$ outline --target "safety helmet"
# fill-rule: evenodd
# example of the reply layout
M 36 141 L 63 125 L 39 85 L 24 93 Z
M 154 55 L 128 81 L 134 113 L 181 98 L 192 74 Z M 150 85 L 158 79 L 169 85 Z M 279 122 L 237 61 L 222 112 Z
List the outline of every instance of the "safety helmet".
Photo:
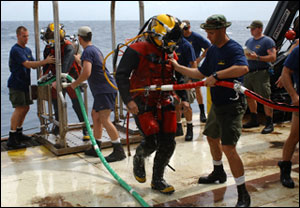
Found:
M 54 38 L 54 23 L 50 23 L 46 29 L 42 29 L 41 32 L 41 39 L 47 42 L 47 44 L 53 44 L 55 43 Z M 59 29 L 60 39 L 62 40 L 64 39 L 66 34 L 64 28 L 63 30 L 64 26 L 63 24 L 59 24 Z
M 149 34 L 150 32 L 150 39 L 157 47 L 161 48 L 167 52 L 167 53 L 171 53 L 175 50 L 177 45 L 181 39 L 182 35 L 181 21 L 178 19 L 170 15 L 166 14 L 161 14 L 156 16 L 152 17 L 152 21 L 149 23 L 148 30 Z

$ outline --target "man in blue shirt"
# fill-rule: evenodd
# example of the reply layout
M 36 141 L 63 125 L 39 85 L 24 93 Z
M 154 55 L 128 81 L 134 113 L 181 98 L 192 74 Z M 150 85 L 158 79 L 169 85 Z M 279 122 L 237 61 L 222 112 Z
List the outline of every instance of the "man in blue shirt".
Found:
M 186 20 L 183 20 L 183 24 L 185 24 L 185 26 L 183 28 L 183 34 L 186 39 L 191 43 L 194 49 L 196 57 L 197 64 L 198 66 L 202 59 L 203 60 L 205 56 L 207 51 L 210 46 L 211 45 L 209 41 L 204 38 L 199 34 L 191 30 L 190 21 Z M 197 101 L 199 106 L 200 112 L 200 121 L 202 122 L 206 122 L 207 119 L 206 116 L 204 108 L 203 99 L 201 92 L 200 87 L 196 87 L 198 88 L 195 88 Z M 201 55 L 202 50 L 204 50 L 202 54 Z
M 246 27 L 251 29 L 251 34 L 253 37 L 247 40 L 245 44 L 247 48 L 244 53 L 247 57 L 249 65 L 249 73 L 245 77 L 244 86 L 249 89 L 257 93 L 265 98 L 270 99 L 271 93 L 271 89 L 270 78 L 268 70 L 270 67 L 270 62 L 275 62 L 276 58 L 275 42 L 269 37 L 263 35 L 263 23 L 258 20 L 254 20 L 249 27 Z M 247 98 L 248 105 L 251 113 L 251 120 L 242 126 L 245 128 L 249 128 L 258 127 L 259 125 L 257 118 L 257 102 L 253 99 Z M 273 109 L 265 105 L 264 104 L 264 109 L 266 116 L 266 124 L 264 128 L 261 133 L 263 134 L 267 134 L 272 132 L 274 128 L 273 125 Z
M 116 128 L 110 119 L 110 114 L 114 109 L 117 92 L 108 82 L 105 77 L 102 67 L 103 61 L 103 54 L 97 47 L 92 44 L 92 32 L 91 28 L 87 26 L 83 26 L 78 29 L 78 37 L 80 44 L 84 50 L 80 59 L 80 55 L 75 55 L 75 59 L 78 64 L 82 63 L 82 72 L 76 81 L 71 84 L 71 87 L 74 89 L 83 81 L 87 80 L 93 96 L 94 98 L 94 102 L 92 112 L 93 126 L 93 130 L 94 136 L 100 149 L 101 145 L 102 129 L 105 128 L 112 141 L 113 152 L 105 158 L 107 162 L 113 162 L 122 160 L 126 158 L 124 150 L 120 140 L 119 134 Z M 98 156 L 93 146 L 91 148 L 85 151 L 85 154 L 91 156 L 98 157 Z M 111 82 L 116 86 L 114 78 L 110 75 L 108 70 L 105 67 L 105 72 Z
M 29 87 L 31 83 L 31 74 L 30 68 L 36 68 L 45 65 L 49 63 L 55 63 L 55 58 L 52 56 L 48 56 L 45 60 L 41 61 L 35 61 L 32 55 L 30 48 L 26 47 L 27 41 L 28 43 L 29 34 L 28 30 L 23 26 L 19 26 L 16 31 L 17 37 L 17 43 L 11 48 L 9 58 L 9 66 L 11 74 L 8 80 L 9 96 L 12 105 L 15 109 L 12 115 L 11 120 L 11 127 L 7 144 L 8 149 L 13 149 L 24 148 L 27 146 L 19 142 L 31 139 L 32 138 L 23 134 L 22 131 L 23 130 L 22 126 L 26 116 L 30 108 L 29 106 L 33 103 L 29 96 Z
M 191 141 L 193 140 L 193 136 L 192 111 L 190 104 L 193 103 L 192 94 L 193 92 L 190 90 L 180 90 L 175 92 L 179 95 L 180 93 L 182 96 L 181 103 L 175 106 L 176 110 L 177 128 L 176 132 L 176 136 L 182 136 L 183 132 L 181 120 L 181 110 L 183 106 L 183 112 L 186 119 L 187 127 L 186 135 L 185 137 L 185 141 Z M 175 51 L 178 57 L 178 63 L 184 66 L 195 68 L 197 66 L 195 54 L 193 47 L 185 38 L 182 38 L 182 39 L 178 46 L 179 46 Z M 177 80 L 177 84 L 183 84 L 186 82 L 186 78 L 181 74 L 179 72 L 175 72 L 175 75 Z
M 289 135 L 283 147 L 282 160 L 277 163 L 280 168 L 281 172 L 280 179 L 283 186 L 290 188 L 294 188 L 294 183 L 290 175 L 291 171 L 292 164 L 291 160 L 295 150 L 296 146 L 299 142 L 299 112 L 294 112 L 292 117 L 292 121 L 291 130 Z M 291 97 L 293 106 L 299 106 L 299 44 L 287 58 L 284 63 L 284 68 L 283 68 L 280 81 Z M 296 90 L 294 87 L 293 81 L 296 83 Z M 293 76 L 293 80 L 292 79 Z
M 209 144 L 213 160 L 214 168 L 213 172 L 206 177 L 200 177 L 198 183 L 203 184 L 215 183 L 217 181 L 223 183 L 227 180 L 227 176 L 223 168 L 222 161 L 222 150 L 227 158 L 238 189 L 238 200 L 236 206 L 250 206 L 250 196 L 246 188 L 243 164 L 236 150 L 236 144 L 241 134 L 242 124 L 242 119 L 246 108 L 244 96 L 236 93 L 233 89 L 217 86 L 214 84 L 219 80 L 223 80 L 233 82 L 234 80 L 243 81 L 243 75 L 248 72 L 248 64 L 243 52 L 242 47 L 235 41 L 229 38 L 226 34 L 226 28 L 230 26 L 232 22 L 227 22 L 223 15 L 211 15 L 200 27 L 206 30 L 208 38 L 213 45 L 208 49 L 205 60 L 200 68 L 188 68 L 178 64 L 174 59 L 170 59 L 176 71 L 193 78 L 202 79 L 206 77 L 204 85 L 211 87 L 212 102 L 212 106 L 210 110 L 203 134 L 207 136 L 207 140 Z

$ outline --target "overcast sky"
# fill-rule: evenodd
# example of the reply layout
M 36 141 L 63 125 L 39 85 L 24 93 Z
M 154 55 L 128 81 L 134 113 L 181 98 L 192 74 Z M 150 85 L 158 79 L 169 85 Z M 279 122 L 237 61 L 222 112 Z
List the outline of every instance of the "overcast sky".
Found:
M 269 20 L 275 7 L 276 7 L 277 1 L 144 1 L 145 21 L 156 14 L 167 13 L 179 18 L 179 19 L 200 20 L 204 20 L 209 16 L 213 14 L 223 14 L 229 20 L 251 20 L 255 19 L 264 20 Z M 110 1 L 65 1 L 59 1 L 59 16 L 60 20 L 110 20 Z M 33 20 L 33 1 L 1 1 L 1 21 L 10 21 Z M 139 12 L 138 1 L 116 1 L 116 20 L 139 20 Z M 53 15 L 52 5 L 51 1 L 43 1 L 39 3 L 39 16 L 40 20 L 53 20 Z

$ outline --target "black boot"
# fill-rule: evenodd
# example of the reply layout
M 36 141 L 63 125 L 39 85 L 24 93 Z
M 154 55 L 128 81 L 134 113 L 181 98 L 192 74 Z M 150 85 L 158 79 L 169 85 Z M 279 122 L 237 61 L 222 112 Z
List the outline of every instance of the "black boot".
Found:
M 87 127 L 83 127 L 82 131 L 83 135 L 83 136 L 82 140 L 85 141 L 91 140 L 90 139 L 90 137 L 86 128 Z
M 154 159 L 153 172 L 151 184 L 151 188 L 160 192 L 164 194 L 172 194 L 175 190 L 173 186 L 168 184 L 163 178 L 164 174 L 165 168 L 168 164 L 171 157 L 174 151 L 176 144 L 176 143 L 173 136 L 169 135 L 170 136 L 166 135 L 165 136 L 164 140 L 161 140 Z
M 238 196 L 238 200 L 236 206 L 237 207 L 249 207 L 251 202 L 251 199 L 249 194 L 246 188 L 245 184 L 246 183 L 242 184 L 238 186 L 237 185 Z
M 113 148 L 113 152 L 108 156 L 106 157 L 105 158 L 107 162 L 111 162 L 120 161 L 126 158 L 126 157 L 123 147 L 121 143 L 112 143 Z
M 227 176 L 223 168 L 223 165 L 217 165 L 219 166 L 214 165 L 214 169 L 212 173 L 205 177 L 200 177 L 198 181 L 199 184 L 207 184 L 216 183 L 214 182 L 219 181 L 219 183 L 223 183 L 226 182 L 227 178 Z
M 187 132 L 185 137 L 185 141 L 192 141 L 193 139 L 193 124 L 187 124 Z
M 267 134 L 273 132 L 273 130 L 274 130 L 272 117 L 267 116 L 266 119 L 266 125 L 264 129 L 263 129 L 261 133 L 263 134 Z
M 17 136 L 17 132 L 9 132 L 9 136 L 7 144 L 7 147 L 9 150 L 16 149 L 26 148 L 26 145 L 24 144 L 22 144 L 18 141 Z
M 291 173 L 291 169 L 292 165 L 291 161 L 280 161 L 279 160 L 278 165 L 280 168 L 280 180 L 283 186 L 290 188 L 294 188 L 294 182 L 291 177 L 290 175 Z
M 98 156 L 93 146 L 93 144 L 89 149 L 84 151 L 85 155 L 96 157 L 98 157 Z M 101 141 L 96 140 L 97 146 L 98 144 L 99 150 L 101 147 Z
M 204 123 L 207 121 L 207 120 L 204 108 L 204 104 L 199 104 L 200 114 L 200 121 Z
M 177 136 L 183 136 L 184 135 L 182 125 L 182 123 L 177 123 L 176 137 Z
M 145 170 L 144 157 L 140 156 L 139 157 L 136 153 L 133 160 L 133 171 L 135 179 L 139 182 L 142 183 L 146 182 L 146 174 Z
M 17 137 L 18 141 L 28 141 L 32 139 L 32 137 L 28 136 L 23 134 L 23 128 L 21 127 L 22 128 L 17 128 L 17 132 L 16 130 L 17 134 Z
M 251 113 L 251 120 L 245 124 L 244 123 L 243 128 L 248 128 L 259 127 L 258 119 L 257 118 L 257 114 L 255 113 Z

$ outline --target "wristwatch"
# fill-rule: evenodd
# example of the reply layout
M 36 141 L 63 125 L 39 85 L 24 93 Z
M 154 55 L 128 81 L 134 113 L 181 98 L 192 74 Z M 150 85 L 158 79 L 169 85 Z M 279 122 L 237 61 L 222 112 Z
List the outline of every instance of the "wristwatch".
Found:
M 217 73 L 215 71 L 212 76 L 218 81 L 220 80 L 218 77 Z

